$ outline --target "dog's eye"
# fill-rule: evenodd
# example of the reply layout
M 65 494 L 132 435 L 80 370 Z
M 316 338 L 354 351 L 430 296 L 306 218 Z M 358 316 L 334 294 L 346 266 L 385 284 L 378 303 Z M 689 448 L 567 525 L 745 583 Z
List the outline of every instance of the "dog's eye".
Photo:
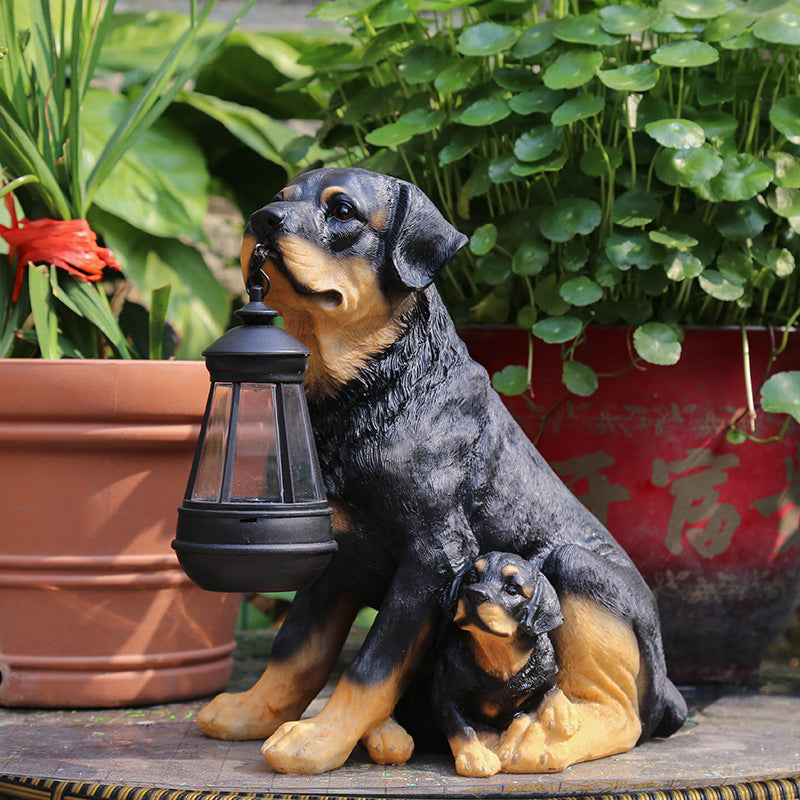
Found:
M 520 592 L 520 588 L 517 584 L 513 583 L 508 583 L 504 585 L 504 592 L 510 596 L 517 596 Z
M 333 206 L 332 213 L 333 218 L 339 222 L 347 222 L 351 220 L 355 217 L 355 210 L 351 204 L 343 201 L 339 201 Z

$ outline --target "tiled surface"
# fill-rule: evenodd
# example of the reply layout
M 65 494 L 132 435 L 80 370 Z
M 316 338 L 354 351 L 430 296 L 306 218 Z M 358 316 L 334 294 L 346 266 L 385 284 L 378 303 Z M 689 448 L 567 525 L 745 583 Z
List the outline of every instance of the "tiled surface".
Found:
M 0 709 L 0 775 L 94 781 L 106 784 L 146 786 L 180 789 L 259 791 L 283 794 L 348 794 L 408 797 L 417 795 L 472 794 L 612 792 L 627 789 L 696 787 L 800 776 L 800 697 L 773 686 L 769 690 L 777 694 L 732 692 L 715 698 L 691 696 L 692 716 L 686 727 L 669 739 L 649 741 L 629 753 L 573 767 L 558 775 L 530 776 L 499 775 L 482 781 L 457 777 L 450 758 L 418 754 L 404 767 L 383 767 L 375 765 L 358 749 L 344 767 L 329 774 L 311 777 L 274 775 L 260 756 L 260 742 L 222 742 L 205 738 L 193 721 L 204 700 L 148 708 L 101 711 L 57 711 Z M 240 649 L 233 689 L 250 685 L 262 661 L 245 647 Z M 311 714 L 325 701 L 321 696 L 310 709 Z

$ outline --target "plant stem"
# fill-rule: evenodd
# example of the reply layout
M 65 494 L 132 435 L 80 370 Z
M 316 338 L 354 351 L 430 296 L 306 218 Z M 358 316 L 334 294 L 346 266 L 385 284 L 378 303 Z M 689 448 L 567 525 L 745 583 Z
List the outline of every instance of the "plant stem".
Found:
M 751 372 L 749 343 L 745 324 L 741 323 L 743 361 L 746 395 L 751 434 L 755 432 L 756 420 L 756 415 Z

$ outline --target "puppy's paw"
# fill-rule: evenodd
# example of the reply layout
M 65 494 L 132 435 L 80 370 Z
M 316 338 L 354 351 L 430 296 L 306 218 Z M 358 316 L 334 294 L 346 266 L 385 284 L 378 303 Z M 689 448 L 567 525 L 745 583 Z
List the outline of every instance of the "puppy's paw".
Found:
M 489 777 L 499 772 L 501 768 L 501 762 L 497 755 L 478 741 L 474 740 L 460 746 L 455 758 L 455 767 L 458 774 L 465 777 Z
M 554 688 L 546 696 L 539 711 L 539 719 L 542 726 L 547 733 L 547 737 L 549 741 L 567 740 L 573 737 L 580 729 L 582 723 L 577 709 L 560 689 Z
M 367 750 L 374 763 L 384 765 L 403 765 L 409 760 L 414 750 L 414 740 L 392 717 L 388 718 L 365 734 L 361 741 Z
M 285 719 L 279 719 L 251 692 L 243 692 L 235 694 L 224 693 L 217 696 L 197 714 L 197 725 L 203 733 L 212 738 L 235 741 L 262 739 L 272 734 Z

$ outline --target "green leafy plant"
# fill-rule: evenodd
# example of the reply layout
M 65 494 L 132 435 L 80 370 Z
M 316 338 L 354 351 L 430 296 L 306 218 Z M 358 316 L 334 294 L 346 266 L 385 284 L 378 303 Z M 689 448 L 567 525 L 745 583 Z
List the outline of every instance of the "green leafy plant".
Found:
M 227 320 L 229 297 L 206 267 L 196 247 L 185 242 L 203 240 L 201 225 L 207 199 L 209 176 L 202 150 L 173 124 L 160 117 L 187 83 L 212 58 L 254 0 L 248 0 L 226 26 L 206 22 L 217 0 L 209 0 L 199 13 L 194 0 L 181 32 L 138 82 L 132 81 L 127 94 L 97 85 L 108 72 L 99 66 L 106 38 L 114 26 L 114 0 L 61 0 L 51 5 L 50 0 L 9 0 L 0 7 L 0 165 L 8 183 L 0 192 L 6 199 L 4 225 L 24 231 L 28 217 L 35 221 L 87 220 L 121 258 L 135 249 L 138 259 L 124 258 L 123 277 L 137 279 L 140 294 L 170 283 L 172 288 L 170 303 L 183 309 L 177 312 L 183 356 L 194 355 Z M 113 355 L 125 358 L 162 352 L 164 337 L 157 334 L 164 315 L 165 290 L 151 296 L 151 307 L 157 309 L 149 323 L 141 304 L 127 300 L 132 284 L 110 273 L 87 278 L 50 267 L 11 263 L 20 252 L 13 247 L 0 257 L 0 355 L 21 355 L 34 350 L 47 357 Z
M 315 16 L 349 27 L 350 39 L 308 56 L 319 86 L 330 94 L 328 116 L 318 135 L 322 145 L 338 147 L 342 163 L 360 164 L 407 177 L 429 194 L 454 224 L 471 234 L 469 246 L 441 282 L 441 289 L 457 321 L 516 322 L 537 338 L 563 347 L 565 384 L 574 394 L 591 395 L 599 377 L 578 360 L 578 345 L 590 323 L 631 325 L 634 359 L 661 365 L 675 364 L 681 355 L 682 326 L 700 324 L 768 324 L 788 331 L 800 317 L 800 98 L 800 5 L 794 0 L 666 0 L 620 4 L 558 0 L 542 7 L 512 0 L 339 0 L 320 4 Z M 797 374 L 789 374 L 764 386 L 763 407 L 800 418 L 796 404 Z M 499 390 L 519 394 L 530 386 L 530 366 L 512 366 L 494 377 Z

